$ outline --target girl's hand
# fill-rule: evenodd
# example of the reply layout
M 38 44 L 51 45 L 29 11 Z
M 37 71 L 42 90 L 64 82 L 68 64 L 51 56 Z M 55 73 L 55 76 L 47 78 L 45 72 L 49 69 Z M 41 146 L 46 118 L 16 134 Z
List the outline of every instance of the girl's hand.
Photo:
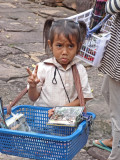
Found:
M 40 81 L 37 76 L 38 66 L 39 65 L 36 65 L 34 73 L 32 73 L 32 71 L 28 68 L 27 67 L 27 71 L 29 75 L 27 82 L 29 83 L 30 87 L 35 88 L 36 86 Z
M 49 111 L 48 109 L 48 116 L 49 118 L 53 115 L 54 111 L 54 109 L 50 109 Z

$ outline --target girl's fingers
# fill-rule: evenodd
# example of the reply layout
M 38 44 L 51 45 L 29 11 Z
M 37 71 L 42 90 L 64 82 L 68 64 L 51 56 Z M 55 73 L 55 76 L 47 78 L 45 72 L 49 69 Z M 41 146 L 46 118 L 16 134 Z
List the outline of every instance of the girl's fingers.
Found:
M 54 109 L 50 109 L 50 110 L 47 111 L 49 112 L 54 112 Z
M 28 68 L 27 67 L 27 71 L 29 75 L 27 82 L 31 85 L 29 86 L 36 86 L 40 81 L 37 76 L 38 66 L 37 64 L 34 71 L 34 73 Z
M 35 79 L 37 77 L 38 65 L 36 65 L 33 76 Z
M 52 113 L 48 113 L 48 117 L 50 118 L 53 114 Z
M 30 76 L 32 75 L 32 71 L 28 68 L 27 67 L 27 71 Z
M 34 81 L 36 82 L 35 83 L 37 84 L 41 81 L 38 79 Z
M 34 81 L 32 79 L 28 79 L 28 83 L 33 83 Z
M 34 78 L 32 79 L 36 79 L 37 75 L 38 65 L 36 65 L 36 67 L 34 71 L 34 73 L 28 68 L 27 67 L 27 71 L 29 75 L 30 76 Z
M 38 64 L 37 66 L 36 64 L 35 71 L 34 73 L 37 75 L 38 68 Z
M 41 81 L 38 79 L 35 80 L 34 78 L 31 77 L 33 76 L 30 76 L 27 81 L 31 87 L 36 87 L 36 85 Z
M 48 112 L 48 117 L 51 117 L 53 115 L 54 111 L 54 109 L 50 109 Z

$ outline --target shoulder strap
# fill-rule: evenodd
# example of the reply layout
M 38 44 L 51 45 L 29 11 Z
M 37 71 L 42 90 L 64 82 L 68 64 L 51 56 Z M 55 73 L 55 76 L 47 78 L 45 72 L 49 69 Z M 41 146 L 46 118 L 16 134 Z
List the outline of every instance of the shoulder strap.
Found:
M 11 108 L 24 96 L 28 91 L 27 87 L 23 89 L 19 94 L 12 102 L 12 103 L 7 106 L 7 114 L 11 114 Z
M 76 64 L 75 63 L 72 67 L 73 77 L 75 82 L 75 86 L 77 91 L 79 100 L 80 102 L 80 106 L 84 106 L 85 107 L 84 112 L 86 112 L 85 102 L 83 94 L 82 89 L 80 78 L 77 67 L 76 68 Z

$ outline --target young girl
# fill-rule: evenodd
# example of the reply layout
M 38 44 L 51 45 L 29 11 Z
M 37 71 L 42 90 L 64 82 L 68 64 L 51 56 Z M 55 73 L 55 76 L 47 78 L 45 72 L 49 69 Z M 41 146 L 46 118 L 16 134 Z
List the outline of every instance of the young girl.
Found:
M 39 106 L 53 106 L 51 107 L 60 106 L 80 106 L 80 105 L 76 89 L 75 90 L 75 85 L 72 72 L 72 65 L 76 64 L 80 76 L 83 94 L 85 101 L 89 100 L 93 97 L 91 91 L 88 81 L 88 77 L 85 69 L 83 65 L 81 64 L 80 63 L 80 59 L 76 56 L 79 52 L 81 46 L 86 34 L 86 26 L 84 22 L 75 22 L 71 20 L 65 19 L 54 21 L 54 19 L 49 19 L 45 21 L 44 27 L 43 36 L 45 40 L 45 49 L 48 53 L 49 48 L 52 51 L 53 57 L 37 64 L 35 69 L 32 73 L 29 68 L 27 70 L 29 75 L 28 80 L 29 87 L 28 92 L 29 97 L 32 101 L 36 101 L 34 105 Z M 48 111 L 48 117 L 52 115 L 54 110 L 53 109 Z

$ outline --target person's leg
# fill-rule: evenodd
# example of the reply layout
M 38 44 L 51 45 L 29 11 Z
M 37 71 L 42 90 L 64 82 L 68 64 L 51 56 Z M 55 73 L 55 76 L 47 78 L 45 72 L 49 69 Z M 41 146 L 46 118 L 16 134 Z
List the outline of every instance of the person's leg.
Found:
M 103 96 L 104 96 L 105 99 L 108 105 L 109 105 L 109 78 L 106 74 L 104 77 L 104 79 L 102 85 L 101 91 Z M 109 138 L 111 139 L 106 139 L 102 140 L 102 143 L 106 146 L 112 148 L 112 142 L 113 138 Z M 95 140 L 94 143 L 100 145 L 101 145 L 101 144 L 100 140 Z
M 109 95 L 110 97 L 109 92 L 109 78 L 106 74 L 104 77 L 104 79 L 102 85 L 101 91 L 103 96 L 104 96 L 105 99 L 108 105 L 109 105 Z
M 113 79 L 109 77 L 109 99 L 110 115 L 112 123 L 112 132 L 113 136 L 112 151 L 108 159 L 109 160 L 120 160 L 120 82 L 118 82 Z

